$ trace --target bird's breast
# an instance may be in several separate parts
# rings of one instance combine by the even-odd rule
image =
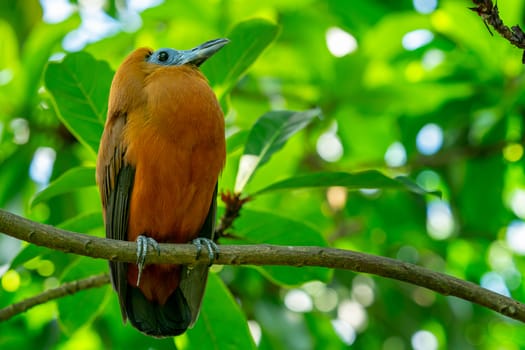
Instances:
[[[130,219],[128,233],[128,240],[135,240],[138,235],[146,234],[161,242],[185,243],[196,237],[208,213],[217,180],[224,164],[225,154],[224,125],[223,115],[213,92],[200,73],[189,70],[172,72],[168,70],[155,77],[146,85],[147,103],[143,108],[128,115],[128,124],[125,132],[128,145],[126,156],[127,161],[135,167],[135,176],[130,205]]]

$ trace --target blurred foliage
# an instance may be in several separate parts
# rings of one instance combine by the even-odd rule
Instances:
[[[93,9],[87,1],[72,1],[45,11],[37,0],[0,1],[0,207],[41,222],[102,237],[103,231],[99,198],[91,176],[112,73],[127,54],[138,46],[189,48],[212,38],[229,37],[233,42],[203,66],[226,112],[228,160],[219,185],[222,190],[233,190],[242,155],[255,148],[263,164],[242,190],[249,195],[278,182],[280,191],[269,191],[249,202],[232,232],[238,238],[227,243],[259,243],[327,245],[401,259],[487,286],[519,300],[525,300],[523,277],[525,252],[524,97],[521,52],[500,38],[490,36],[480,18],[468,9],[472,1],[440,0],[436,8],[419,13],[411,1],[292,0],[247,2],[227,0],[205,1],[155,1],[151,8],[134,9],[131,2],[107,0],[99,14],[115,27],[104,37],[86,39]],[[262,268],[225,266],[213,268],[200,319],[195,328],[175,340],[178,349],[198,348],[202,345],[218,348],[303,349],[344,349],[350,344],[357,349],[517,349],[525,347],[525,326],[477,306],[399,282],[343,271],[282,267]],[[0,325],[0,348],[77,349],[131,348],[174,349],[174,339],[151,339],[122,323],[116,296],[109,287],[86,291],[35,308]],[[1,234],[0,239],[0,308],[62,283],[108,270],[107,264],[24,244]],[[310,119],[291,133],[283,129],[274,135],[287,135],[283,144],[270,142],[272,157],[263,159],[267,128],[261,129],[262,145],[249,144],[260,116],[280,110],[309,111],[319,108],[323,117]],[[345,174],[375,169],[391,177],[403,175],[417,182],[402,185],[443,193],[443,199],[380,185],[381,190],[350,191],[347,182],[310,174]],[[501,15],[507,24],[523,23],[524,0],[499,1]],[[43,21],[62,6],[71,10],[63,18]],[[80,53],[68,53],[75,41]],[[296,178],[304,183],[279,181]]]

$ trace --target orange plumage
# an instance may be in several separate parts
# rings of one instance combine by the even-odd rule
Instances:
[[[135,241],[141,235],[152,238],[158,242],[187,243],[198,237],[213,238],[217,179],[225,161],[225,144],[223,115],[218,102],[206,79],[197,68],[200,64],[228,42],[224,39],[218,39],[187,51],[164,49],[153,52],[145,48],[134,51],[121,65],[114,77],[109,98],[108,115],[97,162],[97,179],[101,192],[107,237]],[[111,263],[112,281],[118,293],[124,319],[129,318],[134,326],[145,333],[156,336],[178,335],[196,320],[207,274],[207,266],[194,269],[170,265],[148,265],[144,268],[137,288],[138,268],[134,264]]]

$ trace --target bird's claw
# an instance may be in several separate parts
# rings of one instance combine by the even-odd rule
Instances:
[[[207,238],[201,237],[200,237],[193,240],[192,243],[196,246],[197,250],[196,259],[199,259],[202,251],[202,245],[206,246],[208,252],[209,264],[208,266],[211,266],[216,259],[218,258],[219,254],[219,248],[216,243],[212,240]]]
[[[137,258],[138,274],[136,286],[139,286],[140,278],[141,280],[141,275],[145,265],[148,248],[148,245],[151,245],[156,250],[158,255],[160,255],[160,247],[157,241],[150,237],[143,235],[139,235],[136,240],[137,246]]]

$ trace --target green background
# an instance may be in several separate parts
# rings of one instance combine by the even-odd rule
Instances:
[[[213,38],[228,37],[232,42],[202,66],[226,113],[228,156],[218,190],[233,190],[242,154],[257,156],[259,168],[248,178],[243,194],[257,194],[243,210],[232,231],[237,238],[220,241],[225,244],[271,243],[287,245],[323,245],[366,252],[407,261],[493,288],[524,301],[525,185],[523,154],[524,79],[520,51],[498,36],[491,36],[469,1],[443,0],[429,13],[416,12],[411,1],[286,0],[276,1],[166,1],[130,17],[124,2],[105,2],[103,11],[121,27],[108,37],[87,44],[79,53],[63,49],[63,40],[86,21],[85,3],[72,0],[73,14],[59,23],[45,23],[40,3],[34,0],[0,1],[0,207],[28,218],[87,234],[104,236],[99,197],[93,176],[97,149],[107,107],[107,97],[113,72],[128,53],[141,46],[187,49]],[[395,349],[519,349],[525,347],[524,326],[479,306],[400,282],[357,273],[316,268],[214,266],[198,323],[187,334],[174,340],[148,338],[122,322],[116,296],[109,286],[85,291],[35,308],[0,324],[0,349],[174,349],[253,349]],[[66,282],[108,271],[106,262],[30,246],[0,234],[0,308]],[[354,36],[358,49],[338,58],[327,48],[327,32],[335,26]],[[421,129],[430,123],[438,127],[444,138],[438,152],[424,155],[416,140]],[[498,3],[505,24],[523,23],[523,0],[506,0]],[[410,51],[402,47],[404,35],[420,28],[432,33],[432,40]],[[54,157],[50,179],[30,176],[40,153]],[[320,157],[328,148],[326,139],[337,149],[332,159]],[[387,156],[400,146],[405,152],[397,163]],[[442,192],[441,199],[420,189]],[[390,179],[406,175],[411,182]],[[259,334],[253,341],[248,325]],[[376,191],[358,191],[356,188],[380,188]]]

